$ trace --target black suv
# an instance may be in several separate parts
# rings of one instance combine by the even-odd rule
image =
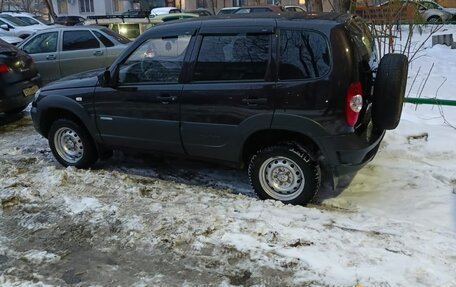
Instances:
[[[405,55],[387,54],[378,65],[371,36],[365,24],[357,16],[334,14],[313,15],[270,14],[211,17],[160,24],[144,33],[122,53],[114,63],[104,71],[92,71],[66,78],[48,85],[38,93],[31,111],[35,127],[47,140],[56,159],[65,166],[88,167],[114,149],[132,149],[216,161],[239,167],[247,166],[252,186],[261,199],[271,198],[294,204],[304,204],[312,199],[319,187],[323,175],[328,175],[335,186],[337,176],[360,169],[375,156],[386,129],[395,129],[400,119],[408,65]]]

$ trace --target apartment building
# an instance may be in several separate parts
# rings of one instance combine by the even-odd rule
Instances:
[[[119,14],[126,11],[134,9],[137,5],[139,9],[139,2],[135,0],[52,0],[52,4],[57,15],[79,15],[84,17],[91,15],[104,15]]]

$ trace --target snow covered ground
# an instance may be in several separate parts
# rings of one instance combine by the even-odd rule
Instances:
[[[11,119],[0,118],[0,286],[309,286],[456,286],[456,107],[405,104],[399,128],[387,133],[377,156],[371,163],[355,175],[342,179],[346,186],[334,192],[323,190],[314,204],[307,207],[287,206],[278,202],[258,200],[250,189],[245,172],[206,164],[115,153],[114,157],[90,170],[64,169],[54,161],[46,141],[33,131],[29,115]],[[456,51],[444,46],[431,47],[430,40],[410,66],[407,92],[412,97],[435,97],[456,100]],[[448,26],[440,33],[452,33],[455,37],[456,27]],[[414,37],[416,44],[426,37],[426,31]],[[424,88],[424,82],[433,63],[434,67]]]

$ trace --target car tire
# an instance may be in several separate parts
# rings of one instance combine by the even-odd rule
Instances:
[[[69,166],[73,166],[79,168],[86,168],[92,165],[98,158],[97,152],[94,144],[91,138],[85,128],[71,120],[67,119],[58,119],[52,124],[48,134],[48,140],[52,153],[59,163],[66,167]]]
[[[399,123],[401,115],[405,92],[408,69],[408,60],[406,56],[402,54],[386,54],[381,60],[378,69],[375,81],[372,116],[374,125],[378,128],[384,130],[395,129]]]
[[[260,199],[272,199],[281,201],[286,204],[305,205],[311,201],[320,187],[321,177],[320,168],[318,164],[306,150],[298,145],[289,143],[280,145],[270,146],[260,150],[251,158],[248,169],[248,173],[251,185]]]

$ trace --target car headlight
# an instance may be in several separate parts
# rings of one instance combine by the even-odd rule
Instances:
[[[41,90],[42,89],[39,89],[35,92],[34,97],[35,102],[38,98],[40,94]]]

